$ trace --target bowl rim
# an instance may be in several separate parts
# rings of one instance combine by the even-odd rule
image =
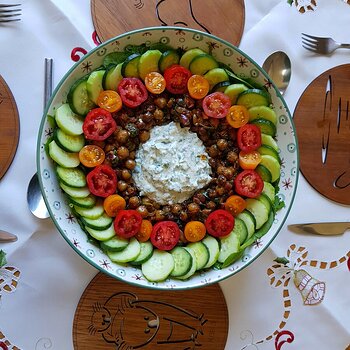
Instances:
[[[295,199],[300,172],[300,164],[299,149],[295,125],[292,116],[285,100],[273,81],[269,77],[266,71],[251,57],[233,44],[212,34],[195,29],[185,27],[173,26],[154,26],[141,28],[126,32],[109,39],[90,50],[76,62],[72,66],[64,75],[56,86],[44,110],[38,131],[36,159],[39,182],[44,201],[48,210],[51,219],[60,233],[68,244],[72,247],[74,251],[88,263],[99,271],[119,280],[122,282],[142,288],[146,288],[156,290],[183,290],[201,288],[212,284],[221,282],[232,277],[249,266],[263,254],[272,243],[280,232],[292,209]],[[271,84],[277,96],[282,103],[285,109],[292,128],[296,149],[295,168],[296,166],[295,183],[291,197],[290,204],[283,218],[278,225],[274,234],[266,243],[265,247],[258,253],[243,265],[224,276],[202,284],[178,286],[174,289],[164,286],[159,287],[157,283],[142,284],[127,280],[122,277],[110,272],[90,259],[72,243],[68,237],[64,233],[53,213],[47,197],[45,194],[43,182],[41,176],[41,166],[40,157],[41,137],[51,104],[55,96],[65,81],[79,65],[81,61],[86,59],[97,51],[121,38],[138,33],[146,31],[158,31],[156,30],[169,31],[177,31],[181,30],[205,36],[213,39],[235,50],[254,64]]]

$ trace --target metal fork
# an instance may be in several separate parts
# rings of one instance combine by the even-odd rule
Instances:
[[[21,9],[19,6],[22,4],[0,4],[0,24],[2,23],[6,23],[11,22],[20,21],[19,15],[20,16],[21,14]]]
[[[312,52],[322,54],[330,54],[336,50],[340,48],[345,48],[350,49],[350,44],[339,43],[328,37],[319,37],[313,36],[303,33],[302,34],[302,46],[306,49]]]

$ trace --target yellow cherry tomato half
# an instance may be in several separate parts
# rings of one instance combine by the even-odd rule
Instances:
[[[120,96],[116,91],[110,90],[103,90],[99,95],[97,100],[97,104],[99,107],[104,109],[112,113],[115,112],[119,111],[122,107],[122,100]]]
[[[126,205],[126,202],[124,198],[117,194],[112,194],[105,198],[103,204],[104,209],[107,215],[111,217],[115,217],[119,211],[125,209]]]
[[[230,107],[228,112],[226,116],[227,121],[231,126],[235,128],[239,128],[244,125],[248,123],[249,119],[249,112],[247,108],[245,106],[241,105],[234,105]]]
[[[199,241],[203,239],[206,233],[206,228],[204,224],[202,222],[198,221],[191,221],[186,224],[186,225],[184,229],[184,235],[187,241],[191,242],[195,242]]]
[[[261,155],[258,151],[254,150],[254,151],[247,152],[241,151],[239,153],[239,159],[238,157],[240,167],[247,170],[251,170],[256,168],[257,166],[261,161]]]
[[[95,167],[103,163],[105,159],[105,154],[104,150],[100,147],[96,145],[86,145],[80,150],[79,155],[79,159],[82,164],[87,167]]]
[[[209,90],[209,84],[208,80],[204,77],[200,75],[193,75],[188,79],[187,86],[188,90],[191,97],[195,99],[201,99],[203,98],[208,94]]]
[[[153,226],[150,220],[144,219],[143,218],[139,231],[136,233],[135,238],[140,242],[144,242],[148,241],[151,235],[152,230]]]
[[[160,94],[165,90],[166,84],[165,77],[164,79],[163,75],[158,72],[151,72],[145,75],[145,85],[148,91],[154,94]]]
[[[246,207],[246,202],[243,198],[238,195],[230,195],[232,196],[228,197],[224,205],[225,206],[225,210],[232,214],[234,216],[236,216],[243,211]]]

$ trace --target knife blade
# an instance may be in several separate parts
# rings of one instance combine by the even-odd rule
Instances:
[[[350,229],[350,222],[325,222],[323,223],[312,223],[296,224],[288,225],[288,229],[296,233],[307,233],[321,235],[327,235],[331,236],[336,235],[341,235],[346,231]]]
[[[0,243],[5,243],[14,242],[18,240],[17,236],[11,233],[1,230],[0,231]]]

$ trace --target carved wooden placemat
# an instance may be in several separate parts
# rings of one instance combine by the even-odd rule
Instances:
[[[102,273],[98,273],[87,287],[81,297],[76,310],[73,326],[73,342],[75,350],[125,350],[129,349],[152,350],[160,349],[183,350],[190,350],[199,348],[203,350],[223,350],[227,341],[228,327],[228,313],[225,300],[219,284],[210,285],[192,290],[166,291],[142,288],[123,283]]]
[[[338,203],[349,205],[350,201],[350,80],[350,64],[338,66],[326,71],[316,78],[306,89],[300,98],[295,109],[294,116],[300,152],[300,170],[310,184],[320,193],[326,197]]]
[[[129,31],[146,27],[158,26],[162,25],[188,27],[210,33],[228,41],[237,46],[240,42],[243,33],[245,18],[245,11],[244,0],[132,0],[124,1],[108,0],[91,0],[91,10],[93,22],[95,28],[98,36],[102,42],[113,37]]]
[[[16,152],[19,139],[19,118],[18,113],[17,106],[11,91],[4,79],[0,76],[0,179],[2,178],[10,166],[12,162]]]

